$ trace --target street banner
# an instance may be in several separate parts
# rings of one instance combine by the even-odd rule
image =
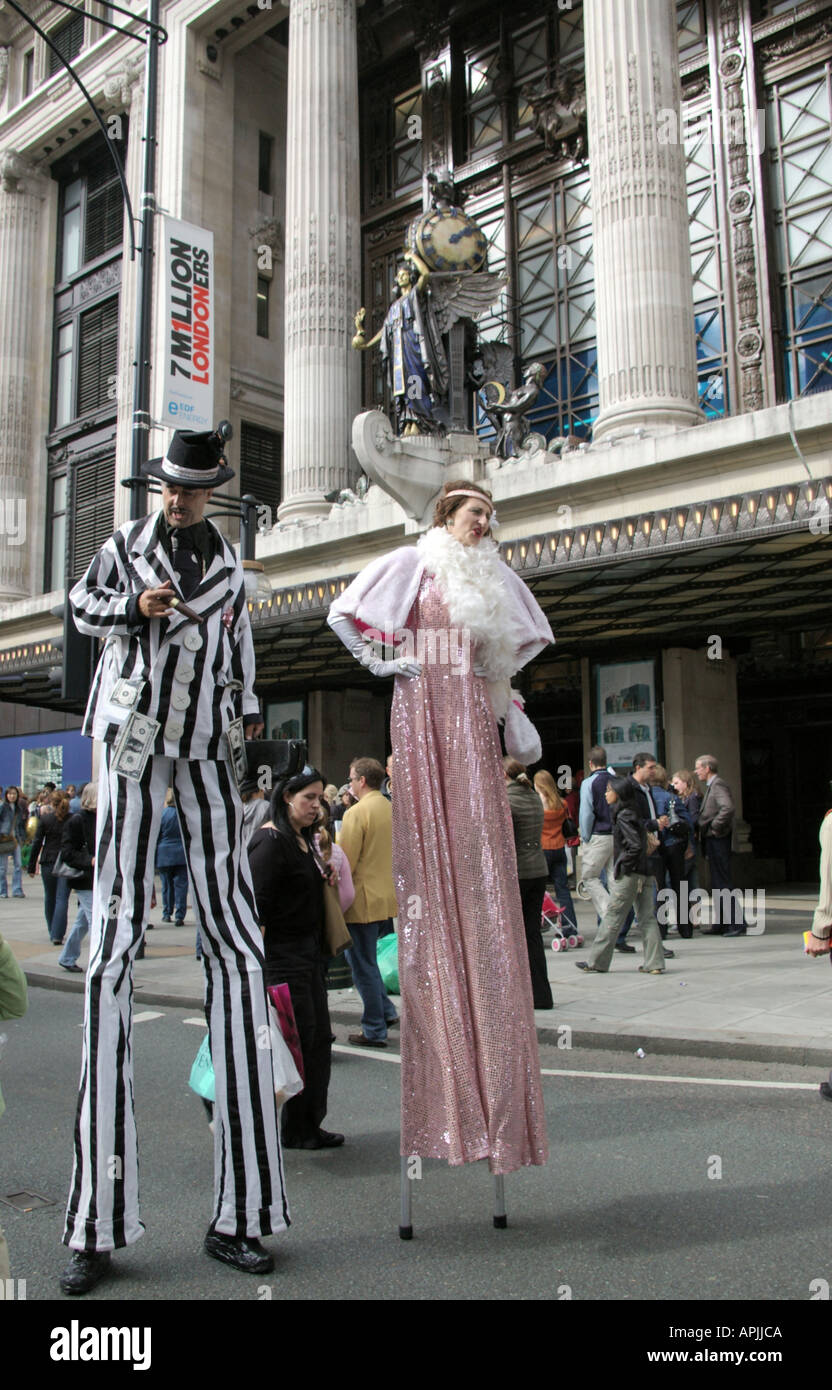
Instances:
[[[160,263],[165,280],[164,360],[162,420],[173,428],[202,431],[213,428],[214,362],[214,265],[213,232],[169,217],[164,217]]]

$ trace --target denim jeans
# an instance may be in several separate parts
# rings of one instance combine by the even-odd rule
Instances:
[[[544,850],[549,875],[554,887],[558,903],[564,910],[562,925],[569,934],[577,931],[577,920],[574,906],[567,882],[567,862],[566,849]]]
[[[162,894],[163,916],[169,918],[173,916],[177,922],[183,921],[186,914],[188,886],[188,872],[185,864],[166,867],[161,867],[158,871],[160,875],[162,887]]]
[[[362,999],[364,1010],[362,1017],[362,1030],[366,1038],[376,1041],[387,1040],[387,1022],[391,1023],[397,1019],[396,1009],[389,998],[378,968],[377,959],[377,944],[380,937],[389,931],[390,919],[365,924],[347,923],[353,946],[345,952],[353,977],[354,983]]]
[[[44,911],[51,942],[58,943],[63,941],[66,931],[71,881],[64,877],[53,874],[50,866],[41,864],[41,874],[44,891]]]
[[[6,898],[8,894],[7,874],[9,857],[13,855],[12,896],[24,897],[22,886],[21,863],[21,850],[20,845],[16,844],[13,850],[6,850],[0,851],[0,897]]]
[[[93,904],[93,889],[83,890],[77,889],[78,903],[78,908],[75,920],[70,935],[58,960],[59,965],[64,966],[75,965],[80,955],[82,940],[90,928]]]

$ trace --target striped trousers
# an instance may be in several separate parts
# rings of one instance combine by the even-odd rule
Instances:
[[[75,1250],[106,1251],[135,1242],[145,1229],[139,1215],[137,1141],[133,1103],[132,964],[144,935],[153,885],[155,852],[166,789],[172,782],[186,851],[194,905],[205,949],[206,1008],[215,1078],[215,1168],[213,1224],[218,1231],[237,1237],[255,1237],[284,1230],[289,1223],[276,1111],[263,966],[264,960],[247,857],[241,850],[242,806],[229,764],[151,756],[139,783],[110,772],[111,747],[103,746],[98,801],[93,917],[86,987],[82,1067],[75,1131],[75,1159],[63,1242]],[[182,1076],[170,1098],[171,1115],[187,1079]]]

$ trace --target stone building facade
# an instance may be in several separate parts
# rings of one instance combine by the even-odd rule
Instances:
[[[597,738],[624,757],[647,741],[672,770],[712,751],[738,794],[757,858],[782,861],[791,877],[812,876],[817,823],[828,802],[832,630],[827,620],[832,486],[832,5],[826,0],[533,0],[510,7],[481,0],[293,0],[285,6],[177,0],[162,7],[157,197],[160,210],[213,231],[216,263],[215,416],[231,419],[243,487],[261,500],[257,553],[274,592],[253,601],[259,679],[271,729],[306,733],[312,756],[336,782],[356,750],[384,754],[390,691],[363,680],[324,627],[329,599],[370,558],[416,537],[417,523],[377,484],[363,491],[351,430],[359,411],[388,405],[377,355],[350,349],[355,310],[380,327],[408,223],[430,204],[429,175],[449,170],[463,204],[489,238],[488,268],[505,274],[506,288],[478,331],[509,348],[516,383],[531,360],[547,369],[532,415],[534,448],[497,460],[475,403],[460,456],[494,489],[505,557],[527,580],[550,615],[558,641],[523,677],[550,767],[578,766]],[[0,2],[0,689],[22,742],[27,704],[41,725],[74,722],[56,694],[63,588],[128,508],[135,317],[135,266],[106,149],[77,90],[33,30]],[[93,2],[82,20],[50,3],[32,8],[34,21],[58,37],[122,151],[134,208],[141,202],[143,51],[98,22],[107,9]],[[167,438],[155,380],[150,449],[161,453]],[[156,284],[152,363],[161,362],[163,286]],[[378,427],[364,445],[390,452]]]

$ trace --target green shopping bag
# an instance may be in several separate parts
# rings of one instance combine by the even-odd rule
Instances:
[[[396,994],[400,993],[398,967],[398,943],[396,934],[392,933],[380,939],[377,946],[377,961],[382,980],[388,992]]]
[[[206,1032],[191,1069],[189,1085],[202,1098],[213,1103],[215,1099],[215,1078],[210,1049],[208,1033]]]

